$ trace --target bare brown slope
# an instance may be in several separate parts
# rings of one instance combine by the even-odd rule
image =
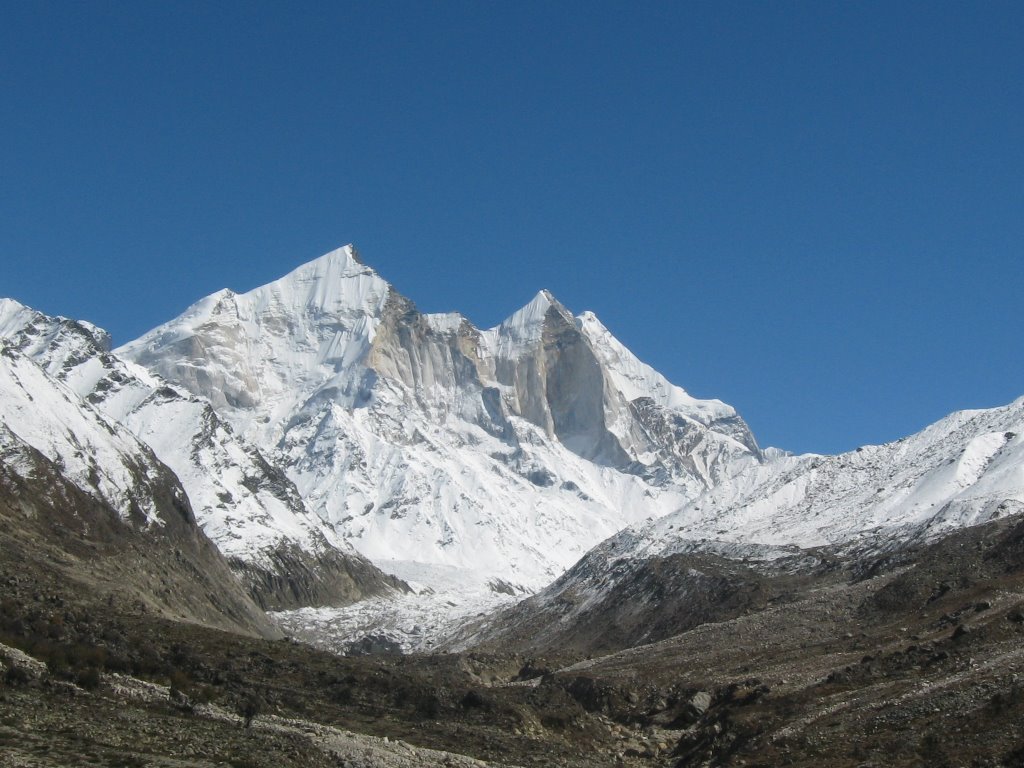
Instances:
[[[280,634],[248,596],[218,551],[197,527],[186,497],[172,472],[154,462],[157,479],[149,481],[164,525],[142,528],[141,522],[123,521],[116,512],[66,480],[55,465],[25,443],[0,458],[0,576],[9,580],[30,574],[32,579],[64,592],[103,596],[114,602],[135,604],[140,611],[151,611],[172,618],[254,635],[275,636]]]

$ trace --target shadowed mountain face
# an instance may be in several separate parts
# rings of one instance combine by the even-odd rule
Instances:
[[[558,574],[590,546],[628,523],[672,509],[762,456],[737,412],[720,402],[696,400],[636,359],[589,312],[575,318],[545,290],[495,329],[479,330],[458,314],[425,315],[344,247],[305,265],[275,282],[241,295],[223,291],[198,302],[179,317],[117,351],[160,376],[208,399],[233,429],[282,466],[315,513],[364,554],[381,561],[408,561],[465,568],[468,574],[536,587]]]

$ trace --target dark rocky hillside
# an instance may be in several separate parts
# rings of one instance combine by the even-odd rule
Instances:
[[[126,552],[96,530],[79,539],[70,514],[57,531],[45,531],[33,523],[12,536],[14,516],[47,508],[30,487],[5,485],[0,636],[0,765],[335,766],[394,768],[441,765],[600,766],[1017,766],[1024,755],[1024,650],[1024,521],[1017,517],[962,531],[933,545],[841,565],[820,557],[818,572],[767,574],[709,559],[698,564],[710,574],[714,565],[726,599],[717,607],[708,588],[691,618],[673,594],[688,584],[672,580],[697,564],[650,567],[636,584],[664,583],[660,599],[672,606],[658,632],[671,632],[674,620],[691,626],[668,639],[602,656],[551,646],[541,655],[514,652],[509,645],[464,654],[342,658],[295,643],[212,629],[199,624],[202,584],[177,583],[177,596],[162,594],[154,585],[175,571],[159,557],[119,565],[118,580],[102,574],[115,566],[93,553]]]
[[[723,621],[790,600],[809,584],[823,585],[843,576],[829,563],[809,554],[787,558],[770,566],[753,564],[705,553],[676,554],[639,560],[620,560],[610,565],[599,546],[542,593],[464,629],[454,641],[488,647],[514,648],[524,653],[571,651],[581,654],[607,653],[671,637],[701,625]]]
[[[279,634],[230,571],[222,556],[196,525],[186,497],[173,474],[154,461],[147,471],[160,475],[146,478],[156,506],[161,512],[162,524],[145,527],[141,521],[123,521],[115,511],[66,480],[58,467],[28,445],[21,444],[0,456],[0,563],[7,596],[22,580],[38,589],[37,599],[46,603],[47,595],[86,594],[99,605],[132,605],[136,610],[249,634],[271,636]]]
[[[864,563],[824,580],[810,580],[784,598],[724,621],[710,621],[670,639],[584,662],[556,673],[549,680],[590,692],[590,709],[618,719],[643,718],[656,731],[661,728],[667,748],[660,759],[667,765],[1020,766],[1024,743],[1019,723],[1024,711],[1024,520],[1017,517],[958,532],[933,545]]]

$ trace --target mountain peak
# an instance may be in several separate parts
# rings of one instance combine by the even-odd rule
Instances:
[[[106,331],[87,321],[74,320],[61,316],[50,316],[22,304],[14,299],[2,298],[0,302],[0,343],[15,343],[19,350],[31,355],[32,351],[57,344],[57,339],[63,339],[63,344],[78,349],[80,354],[91,354],[95,352],[109,352],[111,348],[111,337]]]
[[[278,317],[303,315],[315,326],[323,316],[337,318],[378,317],[392,287],[378,273],[359,259],[353,246],[346,245],[302,265],[275,281],[250,291],[241,298],[255,314],[270,313]]]
[[[299,266],[275,282],[317,280],[332,281],[336,279],[367,273],[377,274],[362,261],[353,245],[349,244],[335,249]]]
[[[318,514],[368,557],[457,566],[533,585],[568,564],[581,547],[613,532],[634,518],[674,509],[751,452],[732,435],[743,427],[715,432],[715,416],[609,340],[598,346],[550,290],[541,290],[499,326],[476,332],[459,314],[422,315],[346,246],[300,266],[280,279],[227,300],[221,313],[205,306],[121,349],[131,360],[208,400],[239,434],[286,462],[289,477]],[[542,521],[533,516],[538,506],[556,511]],[[639,496],[653,499],[650,507],[631,504]]]
[[[491,330],[521,341],[539,338],[549,311],[553,308],[570,322],[574,322],[571,313],[554,296],[549,289],[542,289],[525,305],[506,319],[496,328]]]
[[[25,323],[27,318],[34,314],[32,310],[14,299],[4,298],[0,298],[0,337],[6,337],[11,335],[11,329],[20,329]]]
[[[531,300],[528,304],[523,307],[519,312],[542,318],[548,308],[554,304],[558,303],[553,294],[547,289],[541,289]]]

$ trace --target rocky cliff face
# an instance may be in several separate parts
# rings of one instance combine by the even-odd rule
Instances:
[[[633,357],[590,313],[575,317],[545,290],[498,327],[480,331],[459,314],[425,315],[361,261],[349,246],[303,266],[278,281],[241,295],[226,290],[200,301],[176,319],[118,350],[120,354],[212,403],[218,414],[286,471],[305,501],[329,527],[371,558],[401,570],[403,561],[460,567],[486,578],[496,577],[534,588],[557,575],[593,544],[627,524],[673,509],[744,466],[762,461],[755,440],[734,410],[719,402],[694,399]]]
[[[46,316],[7,299],[0,301],[0,337],[9,349],[29,356],[51,376],[69,387],[93,408],[134,433],[172,468],[184,487],[201,527],[221,550],[260,606],[269,609],[328,604],[338,605],[405,586],[375,568],[308,511],[293,483],[256,448],[241,439],[206,401],[177,388],[110,353],[107,334],[87,323]]]

